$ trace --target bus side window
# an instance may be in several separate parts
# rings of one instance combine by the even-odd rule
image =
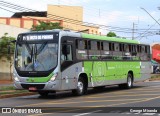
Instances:
[[[83,60],[88,59],[87,51],[88,45],[87,44],[87,40],[83,40],[77,39],[76,42],[76,58],[79,60]]]
[[[119,44],[117,43],[114,44],[114,49],[115,51],[119,51]]]
[[[88,54],[89,52],[89,59],[95,60],[100,59],[100,48],[101,46],[99,41],[97,41],[91,40],[93,41],[88,41],[88,47],[89,45],[88,49],[89,48]]]
[[[72,61],[73,60],[72,53],[72,46],[70,45],[65,44],[63,45],[62,46],[62,51],[61,60],[64,61]]]
[[[109,55],[111,55],[109,49],[109,43],[107,42],[101,42],[101,54],[100,52],[101,56],[101,59],[104,60],[112,60],[112,56]]]
[[[147,51],[146,55],[147,53],[147,60],[150,60],[151,59],[150,50],[150,46],[146,46],[147,48],[146,47]]]
[[[129,45],[127,44],[124,45],[124,50],[125,52],[129,52]]]
[[[131,52],[132,56],[132,59],[135,60],[139,60],[139,59],[137,51],[137,45],[132,45],[132,54]]]
[[[103,50],[109,51],[109,43],[107,42],[101,42],[104,44],[103,47],[104,49]]]
[[[114,51],[112,52],[113,58],[113,60],[122,60],[122,48],[121,47],[123,46],[120,46],[120,43],[114,43]],[[121,45],[122,45],[122,44],[121,43]]]
[[[126,60],[132,60],[131,54],[132,50],[131,45],[127,44],[124,44],[124,50],[123,59]]]

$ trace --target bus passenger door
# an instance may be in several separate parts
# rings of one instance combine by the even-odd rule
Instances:
[[[73,67],[71,66],[73,63],[73,56],[72,45],[70,44],[62,44],[61,51],[61,73],[62,71],[61,75],[62,73],[61,78],[62,76],[61,80],[62,78],[62,84],[61,88],[64,90],[71,89],[71,85],[73,84],[72,82],[74,75],[75,74],[71,71],[73,71]]]

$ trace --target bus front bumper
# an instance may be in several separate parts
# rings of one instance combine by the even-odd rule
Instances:
[[[32,91],[36,91],[45,90],[51,91],[54,90],[52,91],[59,90],[60,90],[60,84],[61,86],[60,82],[62,81],[58,80],[54,80],[56,81],[49,81],[45,83],[30,83],[18,82],[14,82],[14,85],[16,89],[21,89],[19,90],[24,89]]]

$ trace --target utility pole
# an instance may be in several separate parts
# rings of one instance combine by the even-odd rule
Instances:
[[[133,26],[132,33],[132,40],[134,40],[134,30],[135,26],[134,25],[135,25],[133,21]]]

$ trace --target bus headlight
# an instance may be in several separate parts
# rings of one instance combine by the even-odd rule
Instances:
[[[14,77],[15,82],[16,81],[19,81],[18,77]]]
[[[58,74],[59,73],[55,73],[53,77],[51,77],[50,81],[53,81],[57,78]]]
[[[19,81],[19,78],[18,78],[16,73],[14,72],[13,71],[13,76],[15,81]]]

